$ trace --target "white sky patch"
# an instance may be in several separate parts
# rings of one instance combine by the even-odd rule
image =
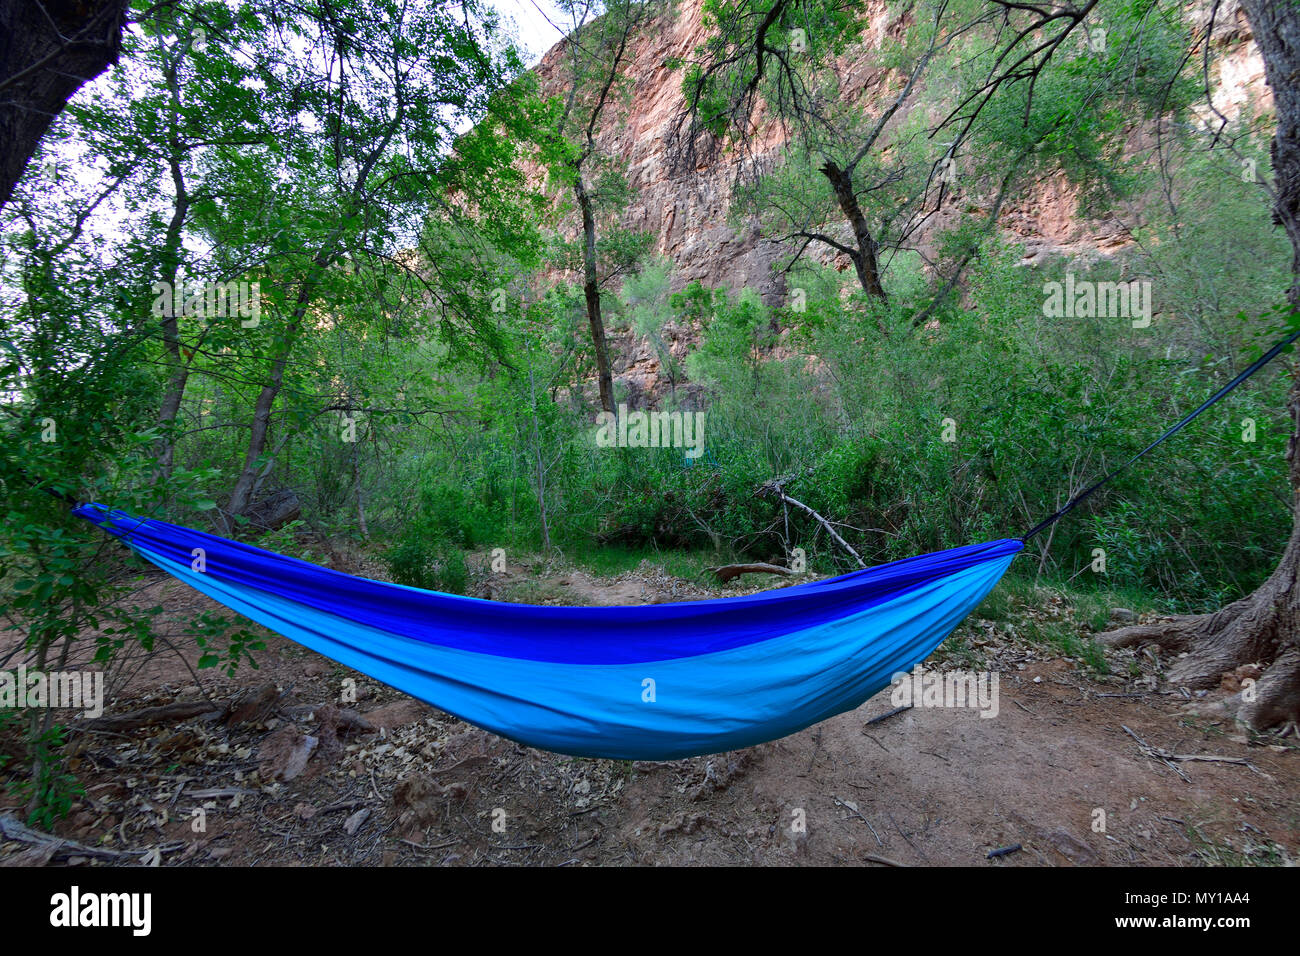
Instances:
[[[549,0],[489,0],[490,4],[506,18],[512,21],[524,61],[530,67],[534,66],[553,45],[563,38],[563,33],[557,27],[564,28],[570,24],[569,17]]]
[[[486,0],[502,17],[502,33],[517,44],[524,63],[531,68],[573,28],[573,18],[550,0]],[[87,155],[85,145],[74,138],[32,161],[38,165],[34,170],[46,183],[89,195],[106,183],[107,165],[101,158]],[[86,239],[102,243],[105,257],[129,238],[124,224],[134,215],[126,209],[123,193],[117,190],[101,203],[86,225]],[[149,69],[127,58],[88,83],[76,96],[83,101],[110,89],[113,80],[128,76],[127,96],[146,89],[156,78],[146,78],[140,71]],[[195,258],[192,267],[203,273],[202,262],[208,252],[192,231],[187,230],[185,244]],[[156,178],[158,195],[169,203],[172,197],[172,183],[165,169],[159,168],[150,174]],[[291,40],[293,54],[300,59],[317,54],[296,34]],[[454,124],[453,133],[461,134],[473,126],[473,116],[449,118]],[[0,275],[0,303],[5,301],[2,293],[7,291],[12,277]],[[298,121],[309,125],[314,118],[305,113]],[[592,0],[594,11],[600,10],[599,0]]]

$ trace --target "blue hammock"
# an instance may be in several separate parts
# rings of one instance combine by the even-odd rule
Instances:
[[[512,604],[439,593],[351,576],[225,538],[88,504],[74,511],[127,543],[139,555],[222,604],[302,645],[481,728],[540,749],[586,757],[663,760],[727,751],[779,738],[856,707],[930,655],[1000,580],[1024,542],[1010,538],[914,557],[829,579],[742,597],[641,606],[565,607]]]

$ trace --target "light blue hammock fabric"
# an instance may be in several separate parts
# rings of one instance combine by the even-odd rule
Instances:
[[[824,580],[742,597],[641,606],[564,607],[511,604],[438,593],[352,576],[210,534],[89,504],[74,511],[119,538],[147,560],[238,613],[314,651],[479,727],[535,748],[578,756],[660,761],[727,751],[782,737],[858,706],[930,655],[1001,579],[1023,542],[1005,539],[923,555]]]

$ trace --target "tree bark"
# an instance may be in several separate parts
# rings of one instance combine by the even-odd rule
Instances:
[[[0,5],[0,207],[4,207],[43,135],[79,88],[118,60],[129,0],[84,0],[80,2],[43,2],[39,0],[8,0]]]
[[[878,245],[872,234],[871,229],[854,192],[851,174],[828,159],[820,168],[832,187],[838,204],[852,230],[857,251],[850,254],[859,282],[868,296],[884,302],[888,300],[881,281],[877,253]]]
[[[166,81],[170,96],[168,140],[168,163],[175,193],[173,210],[164,240],[160,280],[167,288],[174,306],[184,296],[177,296],[175,290],[181,256],[183,231],[191,203],[182,164],[184,149],[181,139],[179,107],[180,92],[175,60],[169,58],[166,69]],[[189,374],[189,363],[182,353],[179,329],[179,317],[173,309],[170,315],[164,314],[160,323],[169,375],[159,413],[159,422],[162,427],[158,460],[161,476],[165,479],[171,476],[174,461],[175,439],[172,429],[179,414]]]
[[[254,408],[249,441],[244,464],[233,488],[225,510],[228,516],[242,515],[249,506],[258,476],[258,461],[266,447],[272,410],[283,384],[284,374],[311,298],[314,284],[312,275],[302,282],[293,312],[284,334],[284,344],[273,361],[268,379],[260,391]],[[314,259],[314,267],[319,270],[325,268],[330,256],[326,253],[322,253]]]
[[[1300,719],[1300,545],[1300,419],[1300,380],[1298,376],[1287,396],[1292,432],[1287,451],[1293,506],[1293,527],[1277,568],[1255,592],[1211,614],[1125,628],[1102,635],[1102,640],[1114,647],[1156,642],[1165,652],[1186,652],[1168,671],[1169,682],[1182,686],[1206,688],[1219,685],[1225,674],[1245,664],[1259,663],[1266,668],[1256,684],[1232,698],[1238,717],[1259,730],[1281,724],[1295,730]],[[1275,180],[1274,220],[1284,227],[1293,247],[1292,280],[1287,299],[1293,308],[1300,306],[1300,82],[1300,5],[1274,0],[1241,0],[1265,63],[1266,78],[1274,94],[1277,118],[1272,157]]]
[[[583,231],[583,249],[584,297],[591,330],[597,367],[600,403],[605,412],[615,413],[612,383],[612,374],[601,308],[597,269],[596,239],[593,203],[586,188],[582,172],[579,167],[575,180],[575,193],[581,212]]]

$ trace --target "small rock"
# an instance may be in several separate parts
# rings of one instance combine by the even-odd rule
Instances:
[[[354,835],[370,816],[372,811],[368,808],[363,808],[347,818],[343,825],[345,832],[350,836]]]
[[[708,822],[704,814],[688,814],[683,811],[677,813],[667,822],[659,827],[659,836],[664,837],[675,833],[692,834],[696,832]]]
[[[1093,865],[1096,861],[1096,855],[1087,844],[1063,829],[1058,829],[1045,835],[1044,841],[1064,857],[1077,865]]]
[[[289,781],[301,774],[306,767],[319,742],[317,738],[303,734],[293,726],[286,726],[272,733],[259,750],[260,765],[259,771],[262,778],[269,781],[278,780]]]
[[[1129,624],[1138,621],[1138,615],[1130,609],[1118,607],[1110,610],[1110,619],[1113,623],[1122,624]]]
[[[371,732],[375,729],[388,731],[421,721],[430,713],[430,708],[419,701],[407,698],[377,708],[359,716],[367,726],[362,732]],[[358,700],[362,696],[358,688]]]

